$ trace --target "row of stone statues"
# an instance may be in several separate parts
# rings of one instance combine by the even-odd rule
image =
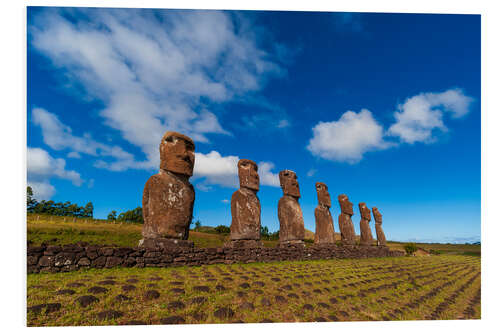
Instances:
[[[144,221],[142,246],[192,246],[192,242],[188,242],[189,228],[193,215],[195,192],[189,180],[193,173],[195,157],[194,151],[195,147],[193,140],[185,135],[175,132],[166,132],[160,144],[160,170],[158,174],[151,176],[145,185],[143,195],[143,213]],[[231,197],[231,210],[232,220],[230,230],[230,241],[225,245],[229,247],[260,247],[261,207],[257,194],[260,182],[257,163],[247,159],[241,159],[238,163],[238,172],[240,187]],[[303,244],[305,233],[302,211],[298,201],[300,197],[300,191],[296,173],[290,170],[284,170],[279,173],[280,185],[283,191],[283,196],[278,203],[278,218],[280,223],[279,240],[280,247],[292,244]],[[326,183],[317,182],[316,187],[318,198],[318,205],[315,210],[316,229],[314,242],[318,244],[334,244],[334,228],[332,216],[330,212],[331,200]],[[355,232],[351,218],[353,214],[353,205],[344,193],[338,196],[341,209],[339,224],[342,244],[355,245]],[[369,224],[371,217],[370,210],[365,203],[359,203],[359,209],[361,214],[360,231],[361,229],[360,245],[372,245],[374,241]],[[382,227],[382,216],[375,206],[373,210],[378,245],[385,246],[386,242]]]

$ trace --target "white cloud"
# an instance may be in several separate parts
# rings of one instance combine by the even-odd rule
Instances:
[[[251,23],[241,16],[219,11],[194,11],[111,9],[62,9],[50,8],[43,11],[29,26],[30,41],[35,48],[50,59],[55,67],[62,70],[70,88],[80,88],[83,98],[95,99],[103,103],[104,107],[100,112],[105,124],[119,131],[124,139],[141,149],[146,157],[145,161],[137,161],[131,156],[114,156],[110,150],[107,156],[117,158],[115,162],[98,160],[95,166],[119,171],[131,168],[153,168],[159,165],[158,144],[165,130],[175,130],[189,135],[197,142],[208,142],[208,134],[230,134],[221,125],[217,116],[209,106],[237,99],[260,90],[270,77],[281,77],[287,72],[280,64],[279,55],[265,52],[257,45],[264,32],[254,32]],[[93,146],[79,145],[83,140],[76,140],[69,129],[59,126],[54,129],[68,137],[75,152],[98,155],[92,150]],[[47,144],[52,147],[68,147],[65,141],[52,135]],[[129,153],[117,150],[113,152],[124,155]]]
[[[258,165],[258,171],[261,185],[265,185],[275,187],[280,187],[279,178],[278,172],[273,174],[271,170],[275,167],[273,163],[269,162],[260,162]]]
[[[51,157],[48,152],[40,148],[35,148],[27,147],[27,163],[28,185],[33,187],[34,192],[34,196],[39,199],[49,199],[55,192],[55,188],[48,182],[52,178],[57,178],[69,180],[76,186],[82,186],[83,181],[79,173],[72,170],[65,170],[66,163],[64,159]]]
[[[368,110],[364,109],[357,113],[352,111],[348,111],[343,114],[338,121],[324,122],[319,122],[313,129],[313,136],[309,142],[307,149],[314,155],[329,160],[342,162],[355,163],[359,162],[362,158],[364,153],[375,150],[385,149],[389,147],[390,143],[384,141],[384,131],[382,126],[373,118],[372,113]]]
[[[240,158],[237,156],[222,156],[218,151],[212,151],[208,154],[196,153],[195,165],[193,175],[194,179],[203,179],[203,181],[197,184],[197,188],[203,191],[211,190],[210,185],[220,185],[225,187],[238,188],[239,186],[238,173],[237,164]],[[260,185],[279,187],[279,181],[278,174],[274,174],[271,170],[274,168],[274,164],[270,162],[260,162],[258,165],[260,181]]]
[[[33,192],[33,197],[38,200],[47,200],[51,198],[55,193],[56,192],[55,188],[51,184],[46,181],[40,182],[32,181],[28,181],[27,185],[31,187]]]
[[[221,202],[225,204],[226,204],[230,202],[230,200],[226,199],[221,200]]]
[[[311,177],[315,175],[317,171],[316,169],[310,169],[307,173],[307,177]]]
[[[219,152],[215,151],[211,151],[209,154],[196,153],[195,160],[195,165],[193,175],[196,178],[204,178],[204,184],[216,184],[228,187],[237,187],[239,183],[237,175],[237,164],[239,160],[238,156],[221,156]]]
[[[52,158],[48,153],[48,152],[40,148],[34,148],[28,147],[27,154],[27,163],[28,177],[34,177],[32,178],[40,177],[44,178],[53,176],[58,178],[70,180],[74,185],[79,186],[83,183],[80,174],[75,171],[65,169],[65,160],[61,158]]]
[[[66,155],[70,158],[81,158],[81,153],[97,157],[109,157],[115,160],[112,162],[105,162],[100,160],[95,164],[98,166],[102,165],[111,170],[116,171],[120,171],[132,166],[139,167],[147,167],[147,165],[141,165],[134,161],[134,156],[118,146],[112,146],[100,143],[93,139],[88,133],[81,136],[74,136],[70,127],[62,123],[56,115],[41,108],[34,108],[32,111],[32,121],[41,128],[44,143],[55,150],[72,150]]]
[[[435,131],[448,131],[443,121],[443,117],[446,112],[450,113],[452,118],[457,118],[462,117],[468,113],[470,105],[473,100],[470,96],[465,96],[460,89],[451,89],[441,93],[422,93],[407,99],[404,103],[398,106],[399,111],[394,112],[396,122],[388,129],[388,135],[399,137],[402,142],[412,144],[416,142],[433,142],[435,139],[434,135]]]

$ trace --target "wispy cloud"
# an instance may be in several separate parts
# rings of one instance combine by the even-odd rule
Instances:
[[[75,171],[66,169],[66,161],[61,158],[54,158],[46,151],[40,148],[27,147],[27,163],[28,185],[32,187],[34,192],[34,196],[38,199],[48,199],[54,195],[56,191],[54,187],[50,183],[50,178],[57,178],[71,181],[76,186],[81,186],[84,181],[79,173]]]
[[[283,45],[270,51],[265,51],[259,47],[259,40],[266,32],[262,30],[252,31],[250,22],[244,16],[218,11],[142,10],[128,9],[68,9],[46,8],[29,25],[29,39],[33,47],[51,60],[54,67],[58,69],[72,91],[80,87],[83,91],[81,99],[90,98],[100,101],[104,106],[100,113],[105,125],[118,130],[126,141],[140,148],[147,158],[143,161],[138,161],[122,150],[114,153],[123,155],[112,161],[98,161],[96,166],[113,170],[125,170],[131,168],[154,168],[160,163],[157,151],[159,141],[166,130],[177,130],[190,136],[197,142],[209,142],[209,134],[227,135],[231,134],[221,125],[219,117],[209,106],[234,100],[242,100],[262,89],[270,78],[286,76],[286,71],[281,63],[288,55]],[[77,158],[77,153],[92,154],[87,146],[79,146],[79,140],[66,128],[62,131],[58,131],[70,139],[73,149],[70,157]],[[48,146],[61,148],[66,144],[53,136]],[[286,126],[285,122],[279,122],[277,126]]]

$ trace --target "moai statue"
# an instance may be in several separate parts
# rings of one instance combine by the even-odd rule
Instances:
[[[382,216],[377,207],[373,207],[372,210],[375,222],[375,226],[377,239],[377,245],[380,246],[386,246],[386,240],[385,235],[382,228]]]
[[[232,220],[230,230],[230,241],[224,245],[227,247],[258,247],[262,246],[260,239],[261,217],[260,219],[261,208],[259,199],[256,195],[259,189],[259,182],[258,167],[255,162],[247,159],[240,159],[238,163],[238,174],[241,188],[234,192],[231,198],[231,210]]]
[[[332,216],[330,212],[331,203],[331,199],[329,194],[327,185],[321,182],[316,182],[316,189],[318,197],[318,206],[314,209],[316,225],[314,244],[334,244],[334,229]]]
[[[355,245],[355,232],[353,223],[351,219],[352,215],[354,214],[353,209],[353,205],[345,194],[338,195],[338,199],[340,206],[341,210],[341,214],[339,216],[339,226],[341,234],[341,240],[344,245]]]
[[[283,191],[283,197],[279,200],[278,207],[278,217],[280,224],[279,236],[280,246],[285,246],[289,244],[303,244],[304,236],[305,232],[304,227],[303,215],[298,200],[300,196],[299,186],[295,172],[288,170],[284,170],[279,172],[280,185]]]
[[[374,240],[372,234],[369,223],[371,219],[371,214],[370,210],[366,205],[365,203],[359,203],[359,208],[361,217],[360,226],[360,244],[363,245],[372,245]]]
[[[150,247],[193,246],[192,242],[187,241],[189,233],[189,227],[192,219],[195,196],[194,188],[189,180],[193,173],[195,158],[195,146],[192,139],[180,133],[168,131],[164,135],[160,144],[160,172],[150,177],[144,187],[142,204],[144,223],[142,231],[143,238],[140,242],[141,246]]]

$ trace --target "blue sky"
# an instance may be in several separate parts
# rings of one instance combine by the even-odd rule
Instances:
[[[480,240],[481,121],[480,84],[480,15],[381,14],[248,11],[203,11],[49,8],[29,7],[27,49],[28,181],[39,198],[81,203],[94,202],[95,216],[104,219],[111,210],[122,211],[140,206],[144,183],[159,167],[158,145],[164,131],[176,130],[192,137],[196,143],[195,175],[190,179],[196,188],[195,217],[205,225],[231,224],[229,200],[237,185],[236,168],[237,158],[248,158],[258,162],[261,175],[262,224],[274,231],[278,229],[277,203],[282,194],[276,174],[283,169],[295,170],[299,178],[305,227],[314,231],[314,207],[318,204],[314,184],[320,180],[329,186],[336,232],[339,208],[336,196],[344,192],[355,205],[354,226],[359,233],[359,201],[380,209],[388,239],[451,242]]]

